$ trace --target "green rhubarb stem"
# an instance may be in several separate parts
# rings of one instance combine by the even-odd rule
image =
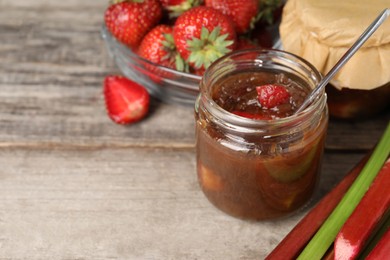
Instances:
[[[298,260],[306,259],[310,260],[321,259],[333,242],[341,228],[358,204],[368,189],[388,157],[390,153],[390,123],[388,123],[386,130],[376,146],[371,156],[359,175],[344,196],[336,207],[320,228],[307,245],[299,256]]]

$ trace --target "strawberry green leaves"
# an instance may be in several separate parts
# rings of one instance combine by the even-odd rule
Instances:
[[[187,41],[188,49],[191,53],[188,60],[191,63],[193,63],[195,68],[201,68],[203,65],[206,69],[214,61],[219,58],[231,51],[228,47],[232,45],[235,42],[231,40],[227,40],[228,34],[219,35],[222,29],[218,26],[213,29],[211,33],[209,31],[206,27],[202,27],[201,32],[200,38],[194,38]]]
[[[201,70],[205,69],[216,59],[234,50],[236,46],[237,38],[234,27],[229,18],[217,10],[206,6],[199,6],[189,10],[178,17],[174,25],[173,34],[176,47],[183,59],[188,62],[191,68],[197,70]]]

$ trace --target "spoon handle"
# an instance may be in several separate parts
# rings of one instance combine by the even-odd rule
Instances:
[[[326,75],[316,87],[309,95],[302,104],[295,112],[295,114],[300,112],[306,108],[318,95],[329,82],[333,77],[339,70],[355,53],[367,40],[390,15],[390,8],[385,8],[381,13],[370,25],[361,35],[357,40],[350,48],[334,66]]]

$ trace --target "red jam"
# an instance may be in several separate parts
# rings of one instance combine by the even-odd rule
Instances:
[[[233,216],[244,219],[261,220],[280,217],[290,214],[305,205],[314,193],[318,181],[328,118],[325,98],[317,102],[317,108],[312,110],[308,116],[298,120],[288,119],[300,105],[310,90],[309,85],[303,80],[292,74],[279,72],[275,70],[264,70],[250,71],[246,70],[228,74],[213,81],[211,86],[201,85],[209,88],[209,97],[201,96],[198,100],[196,112],[197,126],[197,169],[199,182],[202,189],[209,201],[221,210]],[[286,87],[290,95],[289,100],[271,108],[264,108],[259,102],[256,86],[276,83]],[[227,112],[224,118],[215,113],[214,109]],[[241,120],[235,116],[243,117],[244,122],[234,125],[236,119]],[[217,105],[208,106],[210,99]],[[254,121],[256,126],[251,125]]]
[[[275,74],[267,71],[261,72],[245,72],[235,75],[231,75],[219,83],[214,89],[212,95],[212,99],[220,106],[226,110],[233,113],[238,114],[237,111],[244,112],[253,115],[263,116],[265,118],[276,119],[291,116],[294,112],[302,104],[310,89],[301,87],[283,74]],[[286,89],[290,96],[286,101],[272,107],[265,107],[260,104],[259,99],[259,94],[256,87],[268,85],[269,84],[275,86],[282,86]],[[278,84],[274,84],[275,80]]]

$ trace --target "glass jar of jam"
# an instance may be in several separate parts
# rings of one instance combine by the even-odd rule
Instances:
[[[328,114],[325,92],[321,93],[312,104],[300,113],[294,115],[294,109],[300,106],[306,96],[321,79],[320,73],[306,61],[292,54],[275,50],[247,50],[234,52],[218,60],[205,72],[200,85],[200,93],[195,105],[196,130],[197,170],[199,183],[208,200],[218,208],[228,214],[242,219],[253,220],[272,219],[288,215],[307,204],[315,191],[318,182],[328,120]],[[264,84],[277,84],[285,86],[291,96],[289,102],[265,111],[258,103],[256,87]]]

